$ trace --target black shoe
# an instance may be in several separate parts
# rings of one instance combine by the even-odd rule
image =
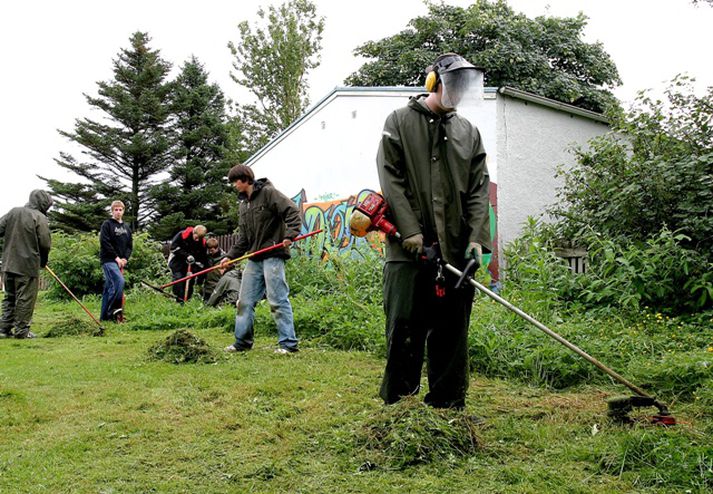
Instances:
[[[115,322],[120,323],[124,321],[123,310],[122,308],[118,308],[112,312],[112,318]]]
[[[36,338],[36,336],[33,332],[29,331],[21,333],[17,333],[14,337],[17,339],[29,339]]]
[[[0,331],[0,339],[10,338],[14,335],[10,334],[12,333]]]

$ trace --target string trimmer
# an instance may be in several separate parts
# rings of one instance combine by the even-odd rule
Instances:
[[[652,423],[671,426],[676,424],[676,420],[665,405],[617,373],[517,307],[473,279],[471,274],[477,267],[477,260],[471,260],[462,272],[442,259],[438,253],[438,249],[431,249],[424,258],[459,277],[456,288],[466,281],[479,291],[529,322],[555,340],[580,356],[604,372],[618,382],[624,385],[634,392],[637,396],[612,398],[608,402],[608,415],[616,421],[628,423],[632,421],[627,415],[635,408],[654,406],[658,409],[658,413],[650,418]],[[388,211],[388,206],[383,197],[375,193],[371,193],[363,202],[357,205],[350,221],[350,230],[352,234],[361,237],[365,236],[369,231],[376,230],[381,231],[400,240],[400,236],[396,237],[396,228],[385,218]],[[375,218],[379,221],[365,221]]]

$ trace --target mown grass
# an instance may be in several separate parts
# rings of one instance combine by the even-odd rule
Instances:
[[[478,302],[473,337],[490,328],[511,335],[488,353],[472,353],[474,361],[498,354],[472,380],[465,413],[485,417],[486,425],[474,429],[479,446],[464,454],[439,454],[411,464],[387,461],[393,452],[364,448],[364,436],[405,411],[400,407],[383,407],[377,393],[383,366],[378,345],[364,344],[368,351],[334,349],[326,326],[300,329],[300,323],[331,306],[328,299],[304,296],[307,291],[296,290],[295,310],[302,351],[294,355],[275,355],[276,339],[271,332],[267,307],[260,307],[255,350],[241,355],[220,354],[214,363],[180,364],[151,360],[148,350],[179,329],[187,329],[217,351],[229,343],[233,309],[207,310],[192,302],[180,308],[168,300],[139,290],[128,294],[126,325],[108,324],[106,337],[77,336],[0,341],[0,492],[330,492],[583,492],[708,492],[713,486],[713,395],[695,363],[693,392],[670,395],[679,425],[671,430],[639,424],[628,428],[607,422],[605,399],[623,390],[598,377],[592,382],[581,376],[557,390],[546,386],[547,380],[525,375],[511,379],[528,366],[516,360],[538,345],[513,337],[535,331],[510,322],[499,306]],[[611,336],[612,322],[606,318],[585,321],[565,316],[557,325],[585,344],[606,349],[607,338],[594,338],[599,331]],[[42,336],[59,317],[86,317],[78,306],[40,299],[33,328]],[[332,300],[330,316],[335,323],[351,310],[342,296]],[[705,344],[697,335],[689,346],[671,349],[670,355],[706,352]],[[657,366],[664,337],[649,334],[654,358],[640,360]],[[411,414],[411,422],[396,421],[392,433],[413,432],[417,415]],[[378,317],[369,300],[352,300],[366,306],[365,320]],[[613,329],[627,334],[636,329],[636,322],[626,321]],[[383,331],[379,326],[363,328],[369,342]],[[89,296],[84,302],[97,314],[99,299]],[[356,324],[346,335],[358,342]],[[399,437],[400,444],[409,446],[409,438]],[[425,441],[416,434],[415,448]]]

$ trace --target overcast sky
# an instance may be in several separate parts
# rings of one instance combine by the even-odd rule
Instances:
[[[12,207],[24,204],[31,190],[45,185],[36,175],[73,180],[52,161],[61,150],[77,152],[56,130],[72,130],[75,118],[99,116],[89,110],[82,93],[96,95],[96,81],[112,79],[112,62],[121,48],[129,47],[129,35],[138,30],[148,32],[152,38],[152,46],[177,68],[191,55],[197,56],[228,97],[239,101],[245,95],[230,78],[231,56],[227,46],[228,41],[238,41],[237,24],[244,20],[255,21],[258,5],[270,5],[269,0],[123,0],[119,2],[88,0],[12,0],[3,4],[0,26],[0,48],[2,71],[0,78],[0,136],[2,140],[0,216]],[[509,0],[511,7],[532,17],[547,13],[558,16],[575,16],[580,10],[590,18],[585,37],[588,42],[600,41],[616,63],[624,84],[614,92],[626,105],[641,88],[661,88],[678,73],[686,72],[695,77],[701,87],[713,85],[713,66],[710,52],[713,9],[706,4],[696,7],[686,0]],[[402,30],[410,19],[427,11],[421,0],[362,0],[351,2],[316,0],[319,14],[326,18],[321,66],[309,76],[311,102],[317,101],[362,64],[351,54],[354,48],[365,41],[380,39]],[[448,4],[467,6],[470,1],[448,0]]]

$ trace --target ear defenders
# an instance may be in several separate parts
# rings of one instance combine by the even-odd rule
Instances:
[[[426,77],[425,85],[425,89],[430,93],[435,91],[440,78],[439,77],[437,71],[432,67],[428,67],[432,69],[428,73]]]
[[[435,63],[426,69],[427,74],[425,84],[425,89],[429,92],[435,92],[440,81],[440,73],[463,68],[477,68],[458,55],[453,53],[444,55]]]

